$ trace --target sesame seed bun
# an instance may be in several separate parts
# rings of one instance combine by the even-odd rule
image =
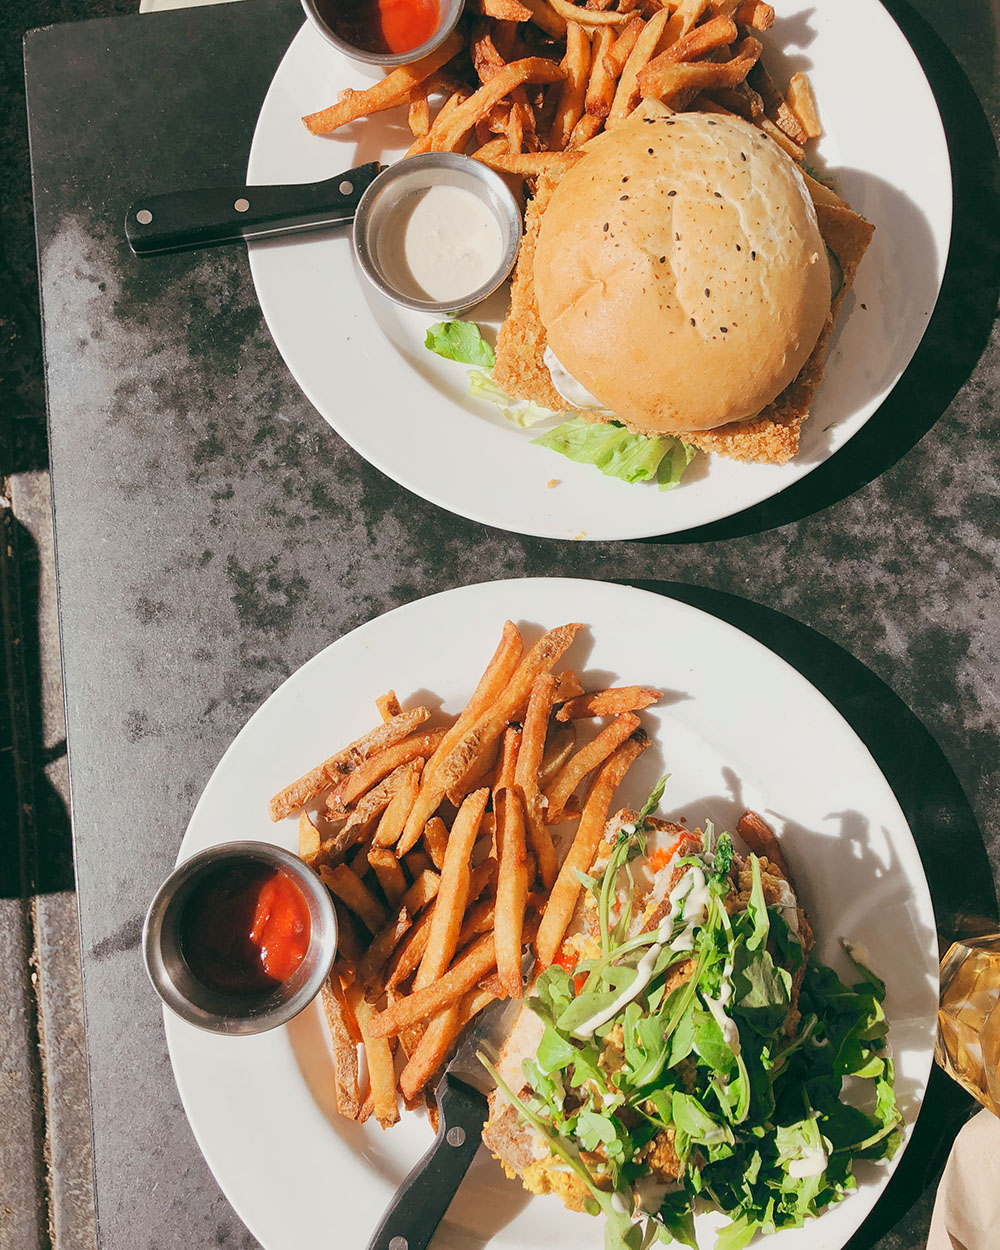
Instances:
[[[534,261],[534,290],[550,347],[567,371],[630,428],[646,433],[705,430],[757,414],[788,386],[806,362],[830,314],[831,286],[827,256],[812,202],[796,164],[755,127],[739,119],[702,114],[674,114],[649,103],[629,120],[593,142],[585,156],[562,177],[542,218]]]

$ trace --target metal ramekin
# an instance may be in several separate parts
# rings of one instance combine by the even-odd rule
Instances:
[[[492,294],[507,278],[516,260],[521,237],[521,213],[512,192],[498,173],[479,161],[456,153],[434,152],[403,159],[382,171],[368,187],[358,205],[353,225],[353,243],[359,263],[368,280],[386,296],[406,308],[432,315],[451,315],[466,311]],[[460,300],[449,302],[415,298],[398,289],[389,281],[379,260],[378,237],[381,228],[405,196],[439,184],[459,186],[473,192],[491,208],[501,229],[503,244],[502,260],[490,280]]]
[[[412,50],[399,53],[378,53],[360,49],[346,42],[333,31],[320,14],[314,0],[301,0],[306,17],[327,42],[351,59],[368,64],[390,68],[410,63],[427,55],[436,49],[454,29],[463,11],[465,0],[439,0],[439,23],[432,37]]]
[[[160,887],[149,908],[143,930],[144,959],[151,982],[166,1005],[185,1021],[208,1031],[231,1035],[247,1035],[266,1031],[283,1024],[303,1010],[319,991],[333,962],[337,946],[336,914],[328,891],[313,871],[299,857],[271,843],[239,841],[214,846],[185,860]],[[195,979],[181,953],[179,923],[183,905],[196,885],[220,866],[251,861],[285,871],[300,888],[308,904],[310,919],[310,942],[305,958],[293,974],[265,996],[251,998],[212,990]]]

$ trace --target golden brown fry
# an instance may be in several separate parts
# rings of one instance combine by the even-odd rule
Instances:
[[[544,805],[538,778],[544,754],[548,723],[556,693],[557,681],[550,673],[540,673],[533,683],[524,720],[524,731],[518,756],[514,784],[524,805],[524,814],[539,873],[545,887],[550,889],[555,880],[558,866],[550,832],[546,827]]]
[[[753,853],[768,860],[778,868],[787,880],[791,880],[787,863],[781,850],[776,836],[768,824],[755,811],[747,810],[742,814],[737,823],[736,830]]]
[[[645,26],[644,20],[637,15],[633,15],[604,54],[604,68],[613,83],[617,81],[637,41]]]
[[[440,883],[440,877],[428,866],[418,874],[404,896],[401,905],[407,909],[414,916],[430,903],[437,895]]]
[[[411,734],[430,714],[427,708],[421,707],[405,713],[362,736],[281,791],[270,800],[270,814],[272,821],[277,821],[309,803],[325,789],[339,781],[345,774],[352,772],[372,755],[394,745]]]
[[[321,836],[319,831],[308,814],[304,810],[300,813],[298,839],[298,853],[300,858],[310,866],[315,866],[321,854]]]
[[[361,1032],[367,1063],[373,1112],[380,1126],[384,1130],[399,1120],[391,1042],[387,1039],[371,1037],[367,1027],[375,1013],[375,1008],[366,1000],[361,986],[356,983],[347,989],[348,1000],[353,1008]]]
[[[607,26],[623,26],[629,19],[629,14],[616,11],[604,11],[589,9],[574,4],[569,0],[548,0],[549,6],[569,24],[576,23],[586,26],[594,27]]]
[[[411,876],[415,881],[424,871],[433,871],[432,863],[428,855],[422,850],[418,848],[413,850],[405,856],[401,857]]]
[[[427,947],[414,982],[414,990],[420,991],[443,975],[456,951],[462,922],[469,899],[470,881],[470,859],[489,794],[486,788],[472,794],[466,799],[457,815],[449,836]]]
[[[567,26],[567,49],[562,65],[567,75],[561,86],[554,121],[549,134],[548,150],[560,153],[567,145],[573,129],[583,113],[591,59],[591,40],[581,25],[574,21]]]
[[[342,827],[335,835],[324,843],[324,851],[332,863],[346,854],[350,847],[364,839],[373,823],[391,804],[399,790],[408,784],[409,764],[402,764],[395,768],[376,785],[362,796]],[[335,811],[340,811],[339,804]]]
[[[425,988],[397,999],[394,1004],[375,1016],[369,1025],[372,1036],[393,1036],[406,1026],[434,1014],[442,1008],[458,1000],[495,966],[495,949],[493,933],[488,933],[479,938],[461,955],[444,975]]]
[[[572,670],[566,670],[556,675],[555,679],[556,683],[553,698],[553,704],[561,704],[584,694],[584,689],[577,674]]]
[[[462,1030],[464,1023],[460,1002],[455,1002],[438,1011],[431,1017],[420,1041],[400,1075],[400,1088],[405,1098],[412,1098],[427,1085],[443,1063]]]
[[[612,798],[630,766],[649,745],[649,739],[640,730],[636,735],[621,745],[602,767],[591,787],[574,840],[561,867],[557,880],[549,896],[536,937],[536,950],[542,967],[548,967],[555,959],[574,910],[581,886],[576,872],[586,873],[590,870],[604,831]]]
[[[330,812],[335,816],[339,813],[347,814],[347,810],[384,777],[402,765],[418,759],[428,759],[445,735],[445,729],[439,729],[412,736],[383,751],[369,759],[351,775],[339,798],[339,804]]]
[[[635,686],[611,688],[582,695],[567,702],[556,713],[555,720],[563,722],[579,719],[615,715],[625,712],[643,710],[660,700],[662,693],[652,688]]]
[[[807,139],[819,138],[823,133],[810,80],[804,72],[797,72],[790,78],[786,95],[788,105],[798,120]]]
[[[403,766],[404,772],[388,806],[380,819],[374,838],[374,844],[379,847],[394,846],[398,840],[419,790],[422,767],[421,760],[415,760]]]
[[[427,852],[435,868],[440,871],[443,865],[448,838],[448,831],[443,821],[440,817],[435,816],[430,819],[424,827],[423,838]]]
[[[544,791],[551,781],[573,753],[577,739],[576,727],[571,723],[554,727],[549,733],[546,743],[545,750],[539,772],[538,785]]]
[[[677,64],[670,59],[669,51],[658,56],[644,68],[639,76],[639,85],[643,96],[667,100],[685,90],[713,90],[718,87],[732,87],[743,81],[760,56],[761,46],[757,40],[747,36],[736,48],[736,54],[730,61],[722,62],[705,61]]]
[[[348,90],[343,92],[338,102],[331,107],[303,117],[304,124],[314,134],[326,134],[348,123],[377,112],[396,107],[407,101],[411,91],[462,50],[463,37],[456,32],[447,37],[439,47],[425,57],[396,69],[384,78],[363,91]]]
[[[524,22],[530,20],[533,12],[518,0],[478,0],[478,7],[484,17],[513,22]]]
[[[499,809],[498,832],[499,867],[495,916],[495,935],[498,972],[508,994],[513,997],[521,996],[521,956],[524,916],[529,884],[525,832],[524,810],[519,792],[511,787],[498,792],[494,800]]]
[[[759,0],[744,0],[735,11],[736,20],[740,25],[762,31],[770,29],[774,22],[775,12],[772,6]]]
[[[454,807],[460,807],[466,796],[486,783],[486,779],[494,770],[500,743],[496,741],[487,746],[464,774],[460,781],[448,787],[447,796]]]
[[[368,862],[374,870],[386,900],[390,907],[398,906],[407,892],[407,884],[401,867],[392,850],[372,846],[367,855]]]
[[[426,766],[422,775],[420,791],[408,817],[404,831],[399,841],[400,854],[404,854],[416,844],[426,823],[436,810],[450,782],[438,785],[437,776],[443,763],[486,708],[495,702],[507,685],[522,658],[523,644],[520,633],[511,621],[506,621],[504,625],[500,641],[468,703],[448,732]]]
[[[622,70],[606,125],[609,129],[621,123],[632,111],[638,102],[640,94],[640,76],[654,55],[670,16],[668,9],[662,9],[651,17],[639,34]],[[643,88],[642,93],[647,94]]]
[[[566,19],[557,13],[548,5],[547,0],[521,0],[531,12],[533,23],[538,26],[548,34],[559,39],[565,35],[567,24]]]
[[[399,944],[413,928],[413,918],[405,907],[401,907],[385,927],[376,934],[358,964],[358,978],[367,987],[372,986],[381,973],[387,962]]]
[[[402,711],[395,690],[390,690],[376,699],[376,705],[384,722],[387,722],[400,715]]]
[[[505,140],[500,140],[503,150],[494,147],[492,143],[486,145],[472,154],[478,160],[496,170],[526,176],[537,176],[544,173],[560,172],[570,167],[579,159],[580,153],[572,152],[539,152],[510,154]]]
[[[574,128],[568,147],[567,155],[583,147],[590,139],[594,138],[603,127],[603,119],[590,113],[585,113]]]
[[[495,105],[517,87],[527,83],[543,83],[559,81],[565,76],[565,71],[554,61],[541,57],[528,57],[509,64],[480,86],[478,90],[458,105],[444,119],[440,113],[427,136],[414,142],[407,155],[428,151],[456,151],[464,145],[478,120],[488,115]]]
[[[732,88],[718,87],[713,89],[711,102],[725,110],[752,121],[763,115],[763,102],[759,94],[744,82]]]
[[[387,913],[383,904],[371,893],[357,874],[345,864],[341,864],[334,868],[324,865],[320,865],[319,874],[324,883],[366,926],[374,935],[387,921]]]
[[[357,1046],[361,1039],[360,1031],[353,1013],[350,1009],[337,970],[335,966],[321,989],[321,1000],[324,1014],[332,1039],[334,1058],[335,1097],[339,1113],[350,1119],[357,1119],[361,1108],[358,1084],[358,1065]]]
[[[639,718],[631,713],[621,713],[589,743],[572,756],[553,779],[546,791],[546,819],[553,824],[571,796],[586,775],[604,762],[640,725]]]
[[[614,95],[615,75],[610,71],[607,61],[608,56],[615,41],[615,33],[610,27],[594,32],[588,81],[585,89],[584,102],[585,115],[590,115],[603,120],[610,110]]]
[[[747,80],[750,86],[760,94],[763,102],[765,115],[789,138],[797,145],[802,146],[808,141],[809,136],[795,113],[789,106],[761,61],[758,61],[749,72]]]
[[[738,37],[738,28],[729,16],[718,15],[695,27],[669,45],[663,55],[676,62],[693,61],[708,53],[727,46]]]
[[[770,120],[765,114],[755,119],[753,123],[772,139],[788,155],[797,162],[801,162],[804,156],[804,149],[793,140],[781,129]]]

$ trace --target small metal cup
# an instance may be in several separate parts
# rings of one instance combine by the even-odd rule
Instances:
[[[439,0],[439,18],[438,25],[430,39],[412,50],[398,53],[381,53],[364,50],[344,41],[327,23],[321,14],[315,0],[300,0],[307,18],[318,32],[334,47],[349,58],[370,65],[391,68],[410,63],[431,53],[443,42],[454,29],[463,11],[465,0]]]
[[[357,208],[353,230],[354,249],[360,265],[367,278],[380,292],[404,307],[431,315],[452,315],[469,310],[493,293],[507,278],[516,260],[521,237],[521,213],[513,194],[498,173],[479,161],[456,153],[433,152],[403,159],[383,170],[367,188]],[[462,187],[476,194],[492,211],[500,227],[503,245],[501,261],[490,280],[460,299],[441,301],[413,297],[393,284],[386,272],[379,255],[379,234],[405,197],[440,184]]]
[[[302,859],[274,844],[250,841],[224,843],[201,852],[182,863],[161,886],[148,909],[143,932],[143,951],[147,971],[153,986],[166,1005],[185,1021],[207,1031],[231,1035],[245,1035],[263,1032],[284,1024],[305,1008],[320,990],[332,964],[337,948],[336,914],[327,889]],[[194,977],[181,951],[180,922],[183,906],[196,886],[221,867],[251,862],[284,871],[300,889],[309,907],[310,941],[304,960],[288,979],[258,997],[214,991]]]

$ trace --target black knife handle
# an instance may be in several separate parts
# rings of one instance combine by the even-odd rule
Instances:
[[[269,186],[213,188],[144,196],[129,207],[125,221],[125,234],[132,251],[140,257],[196,249],[218,244],[334,225],[352,221],[361,196],[382,168],[377,162],[371,162],[319,183]]]
[[[433,1144],[400,1186],[369,1243],[368,1250],[426,1250],[477,1152],[489,1107],[484,1096],[453,1076],[446,1073],[437,1087],[436,1095],[440,1119],[438,1132]]]

